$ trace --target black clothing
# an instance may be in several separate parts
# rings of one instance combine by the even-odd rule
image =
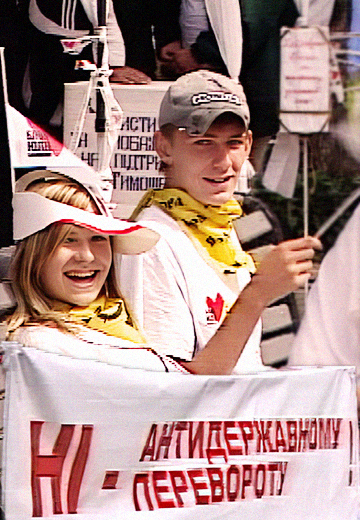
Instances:
[[[113,0],[115,14],[124,40],[126,52],[126,65],[139,70],[143,72],[153,79],[155,78],[156,62],[153,40],[154,39],[157,53],[164,45],[181,39],[179,23],[180,0]]]
[[[242,70],[239,79],[243,86],[249,106],[251,119],[250,126],[255,138],[276,134],[279,128],[280,78],[280,28],[284,26],[293,27],[299,14],[293,0],[240,0],[243,34]],[[208,63],[213,65],[221,72],[226,68],[216,44],[216,40],[212,32],[206,32],[200,34],[192,49],[199,63]]]

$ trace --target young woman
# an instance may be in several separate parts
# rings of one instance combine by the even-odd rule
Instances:
[[[169,356],[157,354],[157,344],[147,344],[142,333],[136,326],[120,296],[113,270],[113,257],[118,253],[142,253],[157,242],[158,234],[137,224],[117,220],[108,215],[101,199],[89,187],[64,175],[46,171],[36,171],[26,175],[17,182],[14,198],[14,239],[19,240],[11,272],[14,293],[17,305],[7,322],[7,337],[28,346],[78,358],[96,359],[127,367],[209,374],[229,374],[234,367],[252,330],[270,299],[292,290],[300,278],[306,278],[311,262],[312,248],[298,260],[301,265],[294,271],[294,261],[290,261],[291,268],[272,282],[268,271],[275,273],[286,260],[282,259],[281,249],[270,255],[265,268],[259,270],[234,304],[222,325],[203,350],[197,353],[192,360],[179,362]],[[266,273],[266,288],[263,283],[264,269]]]
[[[120,251],[138,253],[145,250],[157,241],[157,235],[147,229],[110,217],[99,195],[67,176],[47,171],[36,171],[22,177],[17,183],[13,201],[14,211],[14,238],[19,241],[11,268],[12,286],[17,306],[7,320],[7,338],[18,341],[25,345],[56,353],[80,358],[97,359],[121,366],[154,370],[187,371],[171,359],[159,355],[145,344],[144,338],[131,319],[116,285],[112,265],[113,254]]]

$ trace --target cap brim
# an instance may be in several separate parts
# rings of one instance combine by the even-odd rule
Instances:
[[[224,107],[210,108],[206,110],[203,108],[193,111],[191,115],[191,120],[194,120],[197,115],[198,119],[196,124],[190,121],[188,123],[186,127],[187,134],[191,136],[201,135],[205,134],[213,122],[220,116],[226,113],[230,113],[236,115],[241,122],[244,126],[245,130],[247,130],[248,126],[244,118],[236,109],[232,109],[227,105]]]
[[[138,254],[147,251],[157,243],[159,236],[156,232],[138,224],[104,215],[99,215],[48,199],[35,192],[14,193],[13,200],[14,217],[13,228],[14,240],[21,240],[55,223],[71,224],[84,227],[100,234],[110,235],[114,237],[114,252],[126,254]]]

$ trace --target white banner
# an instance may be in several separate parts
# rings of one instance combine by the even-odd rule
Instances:
[[[6,520],[28,520],[35,518],[70,520],[198,519],[295,520],[356,520],[358,506],[358,445],[354,369],[345,367],[339,368],[277,370],[242,376],[191,376],[126,369],[91,360],[79,360],[9,344],[5,357],[6,377],[5,429],[3,492]]]

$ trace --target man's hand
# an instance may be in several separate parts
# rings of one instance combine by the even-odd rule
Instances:
[[[181,50],[181,45],[180,41],[175,41],[163,46],[160,50],[159,55],[159,59],[164,62],[169,62],[173,61],[174,56],[177,52]]]
[[[110,82],[114,83],[127,84],[147,84],[151,83],[151,78],[142,72],[136,69],[126,66],[121,67],[116,67],[112,68],[113,71],[110,77]]]
[[[260,264],[258,269],[250,284],[253,290],[263,303],[264,307],[268,305],[273,301],[287,294],[304,286],[311,276],[313,267],[312,259],[314,258],[315,250],[322,250],[322,245],[318,238],[311,237],[306,237],[283,242],[274,247],[264,258]]]
[[[197,62],[190,49],[180,49],[173,54],[173,63],[175,71],[179,74],[181,74],[202,68],[202,65]]]

